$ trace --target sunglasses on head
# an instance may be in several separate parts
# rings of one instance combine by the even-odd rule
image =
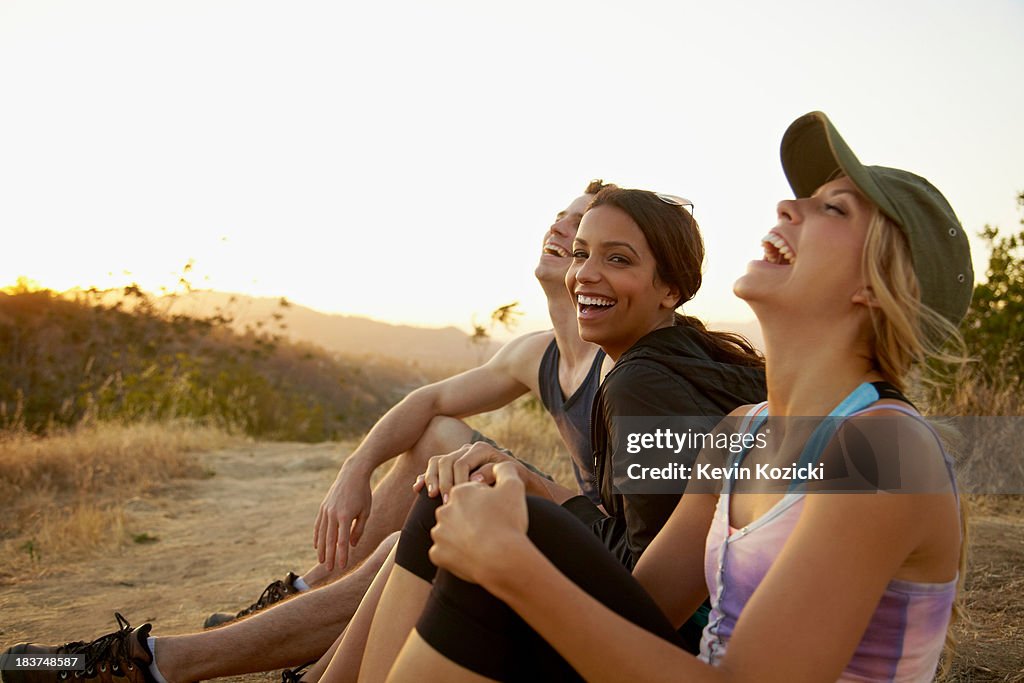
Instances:
[[[655,193],[656,197],[667,204],[675,206],[688,207],[690,213],[693,215],[694,205],[691,200],[679,196],[663,193]]]

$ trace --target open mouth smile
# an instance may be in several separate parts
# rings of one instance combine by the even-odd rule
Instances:
[[[590,318],[596,315],[603,313],[616,305],[616,300],[606,297],[597,295],[577,294],[577,302],[578,316],[581,318]]]
[[[552,241],[549,241],[544,244],[543,251],[544,254],[556,256],[562,258],[566,258],[570,256],[570,252]]]
[[[764,249],[764,259],[766,262],[778,265],[792,265],[795,261],[795,252],[785,239],[776,232],[772,231],[762,238],[762,245]]]

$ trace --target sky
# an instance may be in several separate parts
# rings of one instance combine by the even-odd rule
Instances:
[[[730,288],[749,260],[761,257],[760,238],[775,222],[775,204],[791,195],[779,165],[778,142],[790,121],[811,110],[825,111],[863,162],[912,169],[942,189],[971,235],[987,224],[1018,229],[1017,193],[1024,189],[1024,88],[1024,2],[925,0],[825,3],[818,1],[743,2],[391,0],[367,2],[0,0],[0,287],[24,276],[52,289],[138,283],[147,289],[174,288],[187,262],[192,286],[289,299],[319,310],[420,325],[468,327],[498,306],[517,300],[526,315],[519,331],[544,327],[547,308],[532,274],[546,226],[594,178],[691,198],[707,244],[703,291],[684,310],[716,323],[754,318]],[[974,239],[976,276],[984,277],[986,250]]]

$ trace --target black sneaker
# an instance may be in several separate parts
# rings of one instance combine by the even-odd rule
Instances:
[[[3,670],[2,677],[3,683],[56,683],[77,679],[98,679],[96,683],[155,683],[148,670],[153,658],[147,643],[152,624],[147,623],[134,629],[120,613],[115,613],[119,630],[101,637],[91,642],[78,641],[57,645],[46,645],[34,643],[20,643],[5,651],[4,655],[56,656],[61,655],[84,655],[84,670]]]
[[[259,611],[290,596],[300,593],[299,589],[295,587],[294,582],[299,578],[294,572],[289,572],[283,580],[277,580],[268,585],[255,603],[235,614],[220,612],[211,614],[205,621],[203,627],[207,629],[212,628]]]
[[[281,683],[300,683],[302,677],[310,666],[316,663],[316,659],[293,669],[284,669],[281,673]]]

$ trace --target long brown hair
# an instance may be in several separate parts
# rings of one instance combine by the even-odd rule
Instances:
[[[662,200],[654,193],[649,191],[606,186],[596,195],[589,208],[605,205],[616,207],[629,215],[643,233],[656,260],[656,276],[660,282],[676,287],[680,293],[676,308],[692,299],[702,284],[701,268],[704,258],[704,245],[698,225],[692,215],[685,207]],[[746,338],[738,334],[708,330],[704,323],[696,318],[675,312],[675,325],[684,325],[698,332],[702,343],[716,360],[740,365],[759,366],[764,364],[763,357]]]

